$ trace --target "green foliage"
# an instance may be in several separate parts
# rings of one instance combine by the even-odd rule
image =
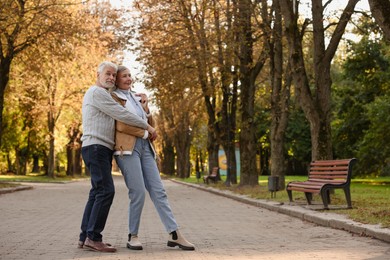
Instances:
[[[366,114],[370,120],[369,128],[365,132],[364,137],[360,143],[358,154],[358,156],[364,165],[364,167],[360,172],[367,174],[373,173],[376,176],[390,176],[390,145],[389,147],[390,139],[389,131],[390,123],[390,92],[388,95],[381,97],[377,97],[374,102],[366,105],[367,112]]]
[[[384,57],[384,47],[380,42],[363,37],[361,41],[357,43],[351,43],[351,48],[352,54],[349,56],[344,64],[345,76],[347,79],[349,78],[361,84],[363,88],[366,88],[367,92],[365,97],[369,99],[382,90],[380,89],[372,88],[373,85],[377,86],[385,82],[388,77],[386,72],[389,67],[389,61],[385,55]]]
[[[366,35],[359,43],[351,43],[350,48],[350,55],[342,66],[343,69],[341,79],[334,84],[334,98],[335,110],[334,119],[332,123],[333,129],[333,140],[336,158],[347,158],[354,157],[358,158],[355,174],[365,176],[369,175],[378,176],[389,176],[389,164],[390,150],[384,144],[388,143],[387,132],[390,125],[389,93],[390,71],[389,47],[379,40],[375,40],[369,39]]]
[[[310,131],[309,124],[304,116],[303,111],[299,109],[296,109],[291,112],[289,119],[289,123],[286,134],[286,140],[289,146],[287,150],[288,150],[290,156],[291,156],[295,159],[302,161],[310,161],[311,155],[311,148]]]
[[[292,108],[289,119],[288,127],[287,127],[285,140],[286,142],[286,150],[288,153],[288,158],[291,170],[293,172],[287,172],[287,174],[303,174],[307,173],[305,169],[306,167],[305,163],[309,163],[311,160],[311,145],[310,128],[309,124],[304,115],[303,111],[297,108]]]

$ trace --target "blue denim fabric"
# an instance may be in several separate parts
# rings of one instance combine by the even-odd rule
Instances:
[[[87,236],[94,241],[102,241],[102,237],[101,233],[104,229],[111,205],[114,197],[115,191],[114,185],[111,172],[112,168],[112,161],[113,151],[106,147],[101,145],[91,145],[82,148],[82,157],[91,175],[91,183],[92,187],[89,193],[88,201],[87,201],[82,220],[81,227],[80,240],[84,242]]]
[[[116,161],[121,171],[128,189],[128,195],[130,200],[129,205],[129,233],[137,236],[139,228],[141,215],[143,209],[145,198],[145,187],[148,192],[153,203],[167,232],[169,233],[178,229],[178,226],[174,217],[168,201],[167,195],[161,180],[160,175],[154,155],[148,140],[137,138],[133,153],[130,155],[123,155],[115,156]]]

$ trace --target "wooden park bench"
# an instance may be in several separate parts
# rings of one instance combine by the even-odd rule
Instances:
[[[209,179],[210,180],[214,183],[216,183],[218,176],[218,171],[219,167],[213,167],[212,171],[209,175],[203,176],[204,183],[209,183]]]
[[[308,180],[301,182],[295,181],[287,183],[286,189],[291,203],[292,201],[292,191],[297,191],[304,192],[308,204],[311,204],[313,194],[320,194],[324,208],[325,209],[329,209],[327,204],[330,204],[330,191],[334,189],[343,189],[346,197],[348,208],[352,208],[350,189],[352,170],[352,166],[356,161],[355,157],[351,159],[333,160],[320,160],[311,162],[308,176]]]

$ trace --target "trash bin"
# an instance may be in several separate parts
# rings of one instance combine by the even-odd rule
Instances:
[[[201,174],[200,171],[196,171],[196,178],[199,180],[201,178]]]
[[[275,197],[276,193],[279,189],[279,177],[277,176],[269,176],[268,179],[268,189],[271,193],[271,197]]]

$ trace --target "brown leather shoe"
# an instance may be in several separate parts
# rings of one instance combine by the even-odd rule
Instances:
[[[102,252],[107,252],[112,253],[117,251],[118,250],[114,247],[106,246],[108,245],[102,242],[96,241],[90,240],[92,239],[87,238],[84,244],[84,247],[95,251]]]
[[[78,242],[78,246],[77,247],[81,249],[82,249],[84,245],[84,241],[79,240]],[[112,245],[108,243],[104,243],[109,247],[112,247]]]

